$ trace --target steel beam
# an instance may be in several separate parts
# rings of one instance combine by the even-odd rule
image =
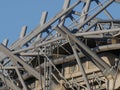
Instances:
[[[83,66],[80,59],[76,49],[74,41],[71,41],[69,37],[68,37],[70,45],[71,45],[73,51],[77,62],[81,72],[83,76],[85,82],[87,86],[87,88],[88,90],[92,90],[89,83],[88,79]]]
[[[44,25],[46,23],[47,15],[48,17],[48,12],[45,11],[44,13],[43,11],[40,22],[40,26]]]
[[[22,76],[19,71],[17,67],[15,67],[15,69],[17,73],[19,80],[20,80],[23,87],[23,90],[28,90],[28,89],[22,77]]]
[[[29,65],[25,63],[23,59],[21,58],[20,58],[12,53],[11,54],[11,50],[10,50],[2,44],[0,44],[0,51],[6,54],[8,58],[9,57],[11,60],[15,60],[17,62],[19,62],[28,73],[36,78],[36,79],[41,80],[41,77],[43,82],[44,80],[44,78],[42,74],[38,72],[33,68]],[[56,86],[56,83],[54,81],[50,82],[54,84],[51,85]],[[15,61],[13,61],[13,62],[14,62]],[[16,88],[16,90],[17,90],[17,89]]]
[[[106,15],[107,15],[110,20],[113,20],[114,19],[110,13],[105,9],[104,11]],[[95,0],[98,5],[102,8],[103,6],[101,2],[99,0]]]
[[[14,90],[23,90],[21,89],[16,85],[13,83],[14,82],[10,80],[5,76],[1,73],[0,72],[0,77],[5,84],[9,87]]]
[[[108,3],[99,10],[93,15],[91,16],[78,26],[79,28],[77,29],[80,29],[87,23],[95,17],[100,13],[112,3],[113,3],[114,0],[109,0]]]
[[[24,69],[29,72],[29,74],[33,75],[35,77],[39,80],[40,80],[40,74],[36,71],[30,66],[23,61],[22,59],[11,53],[11,52],[8,48],[1,44],[0,45],[0,51],[1,51],[9,57],[11,58],[11,60],[14,60],[18,62],[23,65]],[[14,62],[15,61],[13,61],[13,62]]]
[[[69,86],[72,90],[75,90],[71,84],[69,83],[71,82],[68,82],[58,69],[56,67],[53,63],[51,59],[49,59],[47,55],[44,54],[45,58],[49,61],[50,65],[54,67],[53,68],[57,71],[60,76]]]
[[[8,45],[8,41],[10,40],[7,39],[3,39],[5,40],[1,43],[6,46]]]
[[[103,52],[111,50],[115,50],[120,49],[120,44],[113,44],[109,45],[106,45],[93,48],[92,50],[97,53]],[[68,55],[70,56],[65,56],[61,58],[55,59],[53,61],[54,64],[56,65],[65,63],[75,60],[75,59],[74,55]],[[79,54],[78,52],[79,57],[82,58],[86,56],[80,52]],[[41,64],[41,67],[43,67],[43,64]],[[37,54],[36,53],[36,55],[37,55]],[[48,63],[48,65],[49,65],[49,64]]]
[[[21,39],[26,35],[27,27],[28,26],[23,26],[21,30],[20,39]]]
[[[120,28],[115,28],[117,29],[111,29],[105,30],[107,29],[103,30],[93,31],[88,32],[76,33],[75,36],[82,36],[93,35],[97,35],[101,34],[108,33],[120,32]]]
[[[85,3],[85,4],[80,17],[80,23],[82,23],[86,20],[88,13],[87,12],[89,11],[91,0],[87,0]]]
[[[40,26],[36,27],[32,32],[23,38],[24,39],[19,40],[13,44],[10,48],[12,50],[18,47],[21,47],[27,43],[39,34],[46,29],[56,21],[62,17],[63,15],[68,14],[68,11],[70,14],[70,10],[71,12],[73,8],[78,5],[81,1],[80,0],[78,1],[68,8],[66,10],[62,11],[54,17],[48,22],[43,25],[42,27]]]
[[[77,43],[83,51],[84,50],[85,53],[86,53],[96,61],[95,63],[97,62],[99,66],[99,65],[102,66],[102,67],[99,67],[104,74],[108,74],[108,72],[107,71],[110,70],[111,67],[105,62],[100,58],[96,55],[96,53],[90,50],[90,48],[88,48],[86,45],[81,42],[80,40],[79,40],[74,36],[69,31],[65,26],[59,26],[61,29],[60,29],[61,31],[58,31],[61,32],[62,31],[65,35],[68,35],[74,42]],[[115,71],[113,70],[110,72],[111,75],[114,75],[115,74]],[[104,67],[104,70],[103,67]],[[63,34],[61,33],[63,35]],[[106,72],[105,72],[106,71]]]
[[[79,0],[78,1],[65,10],[60,12],[61,13],[59,13],[48,22],[46,23],[42,26],[38,25],[40,26],[37,27],[29,34],[22,39],[18,39],[17,41],[12,44],[13,45],[8,48],[11,50],[13,50],[19,47],[20,48],[21,47],[27,43],[35,37],[40,34],[40,33],[46,29],[52,24],[63,16],[63,15],[71,13],[69,12],[73,10],[72,9],[78,5],[81,1]],[[0,61],[1,61],[7,57],[5,55],[1,55],[4,57],[0,57]]]

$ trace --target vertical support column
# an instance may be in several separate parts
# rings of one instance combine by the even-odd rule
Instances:
[[[67,83],[72,90],[75,90],[73,87],[66,79],[56,67],[53,63],[52,60],[51,60],[45,55],[44,55],[49,62],[53,67],[59,74],[62,79]]]
[[[113,78],[109,78],[108,83],[109,87],[108,85],[108,90],[113,90],[113,86],[114,88],[113,84],[114,86],[113,82],[114,84],[114,79]]]
[[[23,26],[21,30],[20,39],[21,39],[26,35],[27,27],[28,26]]]
[[[87,86],[88,90],[91,90],[91,88],[87,77],[85,73],[85,71],[83,67],[80,59],[77,52],[75,47],[75,43],[73,42],[72,44],[70,40],[69,40],[71,46],[74,53],[76,59],[81,72],[83,76],[85,82]]]
[[[8,39],[3,39],[5,40],[1,43],[5,46],[9,45],[8,44]]]
[[[62,29],[58,26],[55,27],[55,28],[60,34],[61,32],[61,34],[64,38],[68,38],[65,36],[67,36],[63,30],[62,32]],[[96,66],[100,68],[101,71],[104,71],[104,67],[97,62],[96,60],[92,59],[96,65]],[[77,42],[73,40],[75,42],[78,44],[80,41],[77,40]],[[71,36],[71,39],[76,38],[74,37],[72,38]],[[67,30],[68,33],[67,34],[70,32],[68,31]]]
[[[48,73],[47,68],[47,64],[46,66],[47,62],[46,58],[44,58],[44,88],[42,89],[47,90],[48,89],[47,86],[47,71]]]
[[[51,87],[51,82],[52,78],[51,75],[52,71],[52,67],[53,66],[49,65],[49,90],[53,89]]]
[[[40,26],[43,26],[41,25],[45,24],[47,18],[48,12],[44,11],[46,12],[42,12],[42,14],[40,22]]]
[[[28,90],[25,84],[25,82],[24,82],[22,77],[17,67],[15,67],[15,69],[20,80],[23,87],[23,90]]]
[[[87,13],[89,9],[91,1],[92,0],[87,0],[85,3],[85,5],[83,9],[81,14],[80,23],[83,23],[85,20],[88,14]]]
[[[88,47],[74,36],[74,35],[71,34],[67,28],[67,27],[60,25],[61,31],[65,34],[66,34],[76,43],[77,43],[84,52],[85,54],[86,52],[89,56],[90,57],[94,60],[92,61],[95,61],[96,64],[96,62],[99,64],[97,64],[102,72],[107,76],[108,73],[111,73],[109,74],[114,75],[115,74],[115,70],[114,69],[110,71],[111,67],[98,56],[97,55],[97,54],[91,51],[89,47]],[[63,35],[62,32],[61,34]]]

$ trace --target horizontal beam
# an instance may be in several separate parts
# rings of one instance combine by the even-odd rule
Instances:
[[[23,67],[28,73],[36,78],[36,79],[44,81],[44,76],[40,73],[36,71],[36,70],[26,63],[25,64],[24,60],[13,54],[11,50],[10,50],[2,44],[0,44],[0,51],[7,55],[7,58],[8,56],[11,60],[12,61],[14,62],[14,60],[20,63]],[[53,86],[56,86],[56,83],[52,80],[51,82]],[[17,88],[16,90],[18,90]]]
[[[109,45],[100,46],[90,49],[93,51],[97,53],[103,52],[111,50],[115,50],[120,49],[120,44],[113,44]],[[74,55],[68,55],[70,56],[65,56],[61,58],[55,59],[53,61],[54,64],[56,65],[65,63],[75,60],[75,59]],[[78,54],[80,58],[85,57],[85,55],[80,52],[79,54],[78,52]],[[45,64],[41,64],[41,67],[45,66],[43,65]],[[36,53],[36,55],[37,55],[37,54]],[[49,63],[48,64],[49,66]]]
[[[23,65],[24,68],[27,72],[35,77],[39,80],[40,78],[40,74],[36,71],[30,66],[23,61],[23,60],[12,53],[11,52],[8,48],[1,44],[0,45],[0,51],[7,55],[14,63],[14,60],[18,62]]]
[[[81,36],[94,35],[98,34],[109,33],[116,32],[120,31],[120,28],[118,28],[114,29],[102,30],[95,31],[85,32],[81,33],[83,32],[79,33],[76,33],[75,36]]]

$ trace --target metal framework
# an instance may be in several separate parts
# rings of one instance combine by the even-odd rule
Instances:
[[[74,2],[71,0],[64,0],[64,2],[62,10],[50,20],[47,19],[48,12],[43,12],[41,17],[40,24],[30,33],[26,35],[27,26],[23,26],[21,32],[20,37],[10,46],[8,46],[8,40],[5,39],[0,45],[0,89],[3,90],[119,90],[120,86],[120,71],[119,73],[120,65],[120,20],[113,17],[107,9],[112,3],[119,5],[120,1],[118,0],[104,0],[106,1],[98,0],[74,0]],[[119,8],[118,11],[115,12],[119,12]],[[101,13],[103,16],[102,18]]]

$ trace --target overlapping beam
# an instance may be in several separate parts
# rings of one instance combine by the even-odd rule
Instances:
[[[54,55],[51,54],[50,59],[46,56],[47,58],[52,64],[56,69],[58,72],[58,70],[55,65],[66,63],[76,59],[79,66],[84,77],[84,82],[85,82],[88,89],[89,90],[91,90],[91,87],[89,83],[89,79],[88,79],[81,62],[81,57],[87,56],[86,57],[91,57],[91,62],[93,61],[98,68],[105,74],[103,76],[109,77],[107,76],[111,75],[114,77],[116,70],[109,65],[99,57],[96,53],[98,52],[111,50],[120,49],[119,44],[108,45],[95,47],[91,50],[88,46],[81,41],[81,39],[87,39],[86,37],[94,38],[98,35],[109,33],[110,37],[106,37],[110,39],[114,37],[115,38],[119,38],[113,36],[117,34],[116,33],[120,31],[119,24],[120,20],[114,20],[110,13],[106,10],[107,7],[114,2],[119,2],[119,0],[107,0],[105,4],[101,4],[101,2],[97,0],[94,1],[98,3],[97,4],[101,8],[92,15],[89,15],[89,11],[91,3],[95,0],[77,0],[73,5],[70,4],[72,0],[65,0],[63,7],[61,12],[57,14],[57,15],[47,22],[46,21],[47,16],[47,12],[43,12],[41,20],[39,25],[32,32],[27,35],[25,34],[26,32],[27,27],[26,26],[22,28],[22,31],[19,39],[8,48],[7,45],[7,41],[0,45],[0,61],[5,61],[6,63],[12,62],[14,66],[10,68],[8,67],[4,67],[2,68],[9,70],[7,68],[11,69],[11,68],[17,72],[18,78],[22,85],[24,90],[28,90],[27,89],[28,86],[26,86],[23,78],[21,74],[17,65],[21,65],[22,68],[29,73],[29,75],[34,77],[39,80],[41,80],[40,77],[42,77],[42,81],[45,80],[46,75],[43,77],[40,72],[36,71],[37,66],[34,68],[29,65],[24,61],[33,59],[38,56],[38,52],[35,51],[38,50],[38,51],[43,47],[49,45],[51,45],[50,50],[53,49],[60,49],[58,43],[55,46],[55,42],[59,42],[60,45],[63,45],[65,43],[70,43],[70,49],[72,46],[73,55],[70,54],[69,56],[64,55],[61,57],[54,58]],[[53,37],[47,40],[43,37],[40,37],[43,35],[41,35],[44,31],[48,32],[48,29],[53,29],[54,23],[56,24],[57,22],[57,27],[56,25],[55,29],[59,35],[53,35]],[[73,9],[81,3],[79,2],[83,2],[85,4],[83,7],[82,11],[79,16],[81,16],[80,17],[79,21],[75,20],[74,15],[72,17],[73,11],[78,12]],[[68,17],[69,18],[70,18],[74,25],[77,30],[78,31],[82,31],[78,33],[72,33],[72,29],[71,29],[65,25]],[[20,88],[1,73],[0,78],[4,78],[8,82],[6,83],[10,88],[10,84],[12,86],[11,88],[15,90],[21,90],[21,88]],[[95,21],[96,16],[100,14],[103,10],[110,20],[105,20],[99,19],[101,20],[100,22],[97,18]],[[59,72],[63,77],[59,78],[61,79],[63,78],[70,87],[74,90],[74,89],[70,82],[65,79],[61,72]],[[106,23],[107,25],[111,27],[109,29],[103,28]],[[39,64],[38,67],[46,68],[43,65],[43,61],[40,66]],[[97,28],[102,28],[102,30],[96,29],[97,24],[101,25]],[[39,54],[43,57],[44,57],[43,53]],[[49,66],[50,64],[48,61],[46,64]],[[6,65],[4,62],[2,62],[3,66]],[[87,25],[87,29],[83,26]],[[59,54],[58,50],[55,54]],[[117,22],[117,28],[114,24],[116,24]],[[49,37],[49,33],[47,33],[48,38]],[[73,42],[75,45],[71,46]],[[42,41],[41,42],[41,38],[44,38]],[[82,52],[83,53],[78,53],[78,51]],[[101,37],[99,38],[104,38],[105,36]],[[94,32],[93,29],[92,29],[94,26]],[[8,57],[10,58],[8,60],[7,56]],[[47,52],[45,52],[46,54],[47,56]],[[33,42],[30,41],[34,40],[33,41]],[[26,47],[23,46],[27,45],[26,46]]]

